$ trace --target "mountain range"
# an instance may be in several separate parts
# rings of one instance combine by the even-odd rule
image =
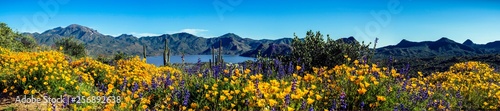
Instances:
[[[24,35],[28,35],[34,37],[38,43],[50,46],[54,44],[56,40],[65,37],[74,37],[85,44],[89,55],[111,55],[120,52],[135,55],[140,55],[143,51],[143,46],[147,46],[147,56],[156,56],[164,54],[163,53],[165,39],[167,41],[169,49],[171,50],[172,55],[179,55],[183,54],[192,55],[205,54],[207,55],[211,53],[211,48],[218,49],[222,46],[222,54],[229,55],[238,55],[243,54],[247,56],[254,56],[255,54],[250,52],[266,51],[270,50],[268,46],[276,45],[284,49],[275,50],[275,53],[289,53],[291,49],[290,45],[293,39],[289,38],[284,38],[273,40],[263,39],[259,40],[255,40],[248,38],[243,38],[233,33],[228,33],[218,37],[210,38],[206,38],[200,37],[187,33],[165,34],[158,36],[136,37],[132,35],[123,34],[116,37],[102,34],[95,30],[87,27],[75,24],[73,24],[66,27],[59,27],[48,30],[42,33],[23,33]],[[268,55],[272,53],[269,51]]]
[[[255,57],[259,52],[263,55],[280,54],[291,53],[291,46],[292,38],[284,38],[273,40],[266,39],[256,40],[248,38],[243,38],[233,33],[228,33],[218,37],[210,38],[199,37],[188,33],[165,34],[158,36],[137,37],[132,35],[123,34],[116,37],[102,34],[91,28],[75,24],[65,27],[59,27],[48,30],[42,33],[23,33],[23,34],[32,36],[36,39],[38,43],[50,46],[54,44],[55,40],[65,37],[74,37],[85,44],[89,55],[111,55],[120,52],[134,55],[138,55],[142,54],[143,46],[147,46],[147,56],[154,56],[162,55],[165,41],[166,40],[171,51],[172,55],[180,55],[183,53],[189,55],[207,55],[211,53],[211,48],[219,49],[222,46],[222,54],[231,55],[238,55],[250,57]],[[445,37],[435,41],[412,42],[405,39],[401,40],[398,44],[377,48],[375,57],[385,57],[392,56],[398,58],[421,57],[450,56],[465,56],[487,54],[493,54],[500,53],[500,41],[496,41],[485,44],[476,44],[469,39],[462,43],[459,43]],[[340,38],[346,41],[356,41],[353,36],[348,38]]]
[[[392,56],[397,58],[400,57],[406,58],[413,57],[425,57],[448,56],[468,56],[488,54],[493,54],[500,53],[500,41],[496,41],[485,44],[476,44],[469,39],[468,39],[462,43],[459,43],[445,37],[443,37],[438,40],[434,41],[411,42],[405,39],[401,40],[398,44],[379,48],[375,49],[378,57],[383,57]]]

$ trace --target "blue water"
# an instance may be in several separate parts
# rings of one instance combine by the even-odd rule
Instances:
[[[197,63],[199,58],[201,61],[202,62],[209,62],[209,58],[210,60],[212,57],[212,55],[185,55],[184,59],[185,61],[185,63]],[[223,55],[222,57],[224,60],[224,62],[235,63],[243,62],[249,60],[253,60],[256,58],[238,56],[236,55]],[[146,61],[148,62],[146,63],[154,64],[158,66],[163,65],[163,56],[151,56],[153,57],[148,57]],[[171,56],[170,58],[170,62],[173,63],[182,63],[182,61],[181,56]],[[213,60],[212,61],[213,63]]]

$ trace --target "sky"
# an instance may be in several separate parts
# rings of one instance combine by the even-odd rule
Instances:
[[[65,27],[72,24],[77,24],[89,27],[98,31],[102,34],[116,36],[123,34],[131,34],[139,37],[184,32],[207,38],[220,36],[227,33],[234,33],[244,38],[261,39],[277,39],[285,37],[294,37],[294,33],[300,38],[304,37],[307,30],[318,31],[335,39],[343,37],[354,36],[358,41],[372,42],[379,37],[378,46],[394,45],[403,39],[414,41],[435,41],[442,37],[446,37],[460,43],[468,39],[480,44],[500,40],[500,1],[494,0],[371,0],[266,0],[129,0],[103,0],[99,1],[83,0],[2,0],[0,4],[0,22],[6,23],[13,29],[20,32],[41,32],[58,27]]]

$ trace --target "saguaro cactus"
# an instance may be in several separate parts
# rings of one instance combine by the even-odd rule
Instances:
[[[170,51],[168,47],[167,39],[165,39],[164,44],[164,48],[165,46],[164,50],[163,57],[164,66],[167,66],[165,65],[170,64]]]
[[[219,50],[218,59],[219,65],[222,65],[222,54],[221,56],[222,52],[222,40],[220,40],[219,43],[220,43]]]
[[[145,45],[143,45],[143,55],[145,61],[146,59],[146,50],[147,46]]]
[[[213,46],[211,47],[211,51],[212,59],[210,59],[214,61],[214,62],[213,65],[211,61],[210,63],[210,67],[213,68],[211,67],[215,65],[214,64],[216,64],[215,60],[216,62],[215,57],[215,51]]]

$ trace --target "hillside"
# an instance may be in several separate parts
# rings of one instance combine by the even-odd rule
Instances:
[[[64,37],[74,37],[85,44],[90,56],[91,55],[109,55],[121,52],[134,55],[138,55],[142,54],[143,45],[147,45],[147,56],[155,56],[163,54],[164,45],[164,41],[167,40],[169,49],[170,48],[173,55],[187,54],[191,55],[204,54],[210,54],[210,48],[212,47],[217,49],[220,48],[220,44],[222,41],[222,54],[233,55],[239,55],[257,49],[260,45],[279,44],[285,47],[282,48],[290,48],[289,44],[291,44],[292,38],[285,38],[274,40],[263,39],[261,40],[255,40],[247,38],[243,38],[233,33],[228,33],[218,37],[210,38],[199,37],[188,33],[164,34],[159,36],[137,37],[125,34],[115,37],[107,35],[104,35],[93,29],[84,26],[73,24],[66,27],[58,27],[41,33],[23,33],[23,34],[32,36],[36,39],[38,43],[51,46],[56,42],[54,41]],[[278,49],[281,50],[291,50],[289,49]]]
[[[385,58],[389,56],[392,56],[396,58],[410,58],[415,57],[419,58],[424,57],[432,57],[447,56],[451,57],[458,56],[471,56],[485,54],[494,54],[500,52],[500,41],[492,42],[485,44],[474,44],[471,40],[467,40],[463,43],[458,43],[445,37],[438,40],[434,41],[412,42],[404,39],[396,45],[392,45],[376,49],[377,53],[376,57],[381,57]]]

